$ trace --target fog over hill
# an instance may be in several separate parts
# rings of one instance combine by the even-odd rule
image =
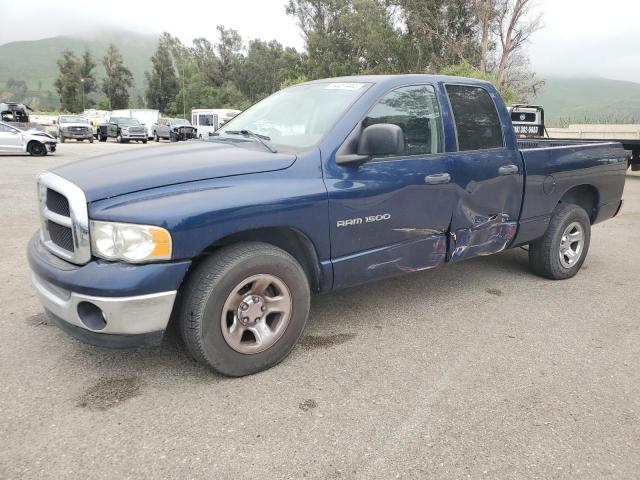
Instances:
[[[98,64],[95,70],[96,79],[104,78],[104,70],[100,61],[110,43],[115,44],[121,52],[125,63],[133,74],[135,83],[132,95],[133,100],[144,91],[144,72],[150,68],[150,58],[157,45],[158,36],[119,30],[109,30],[81,36],[60,36],[38,40],[13,42],[0,45],[0,78],[0,96],[6,96],[6,82],[11,78],[15,80],[24,80],[28,88],[27,98],[31,97],[40,98],[45,108],[52,98],[57,105],[57,95],[53,84],[58,75],[57,60],[65,49],[70,49],[79,56],[88,48]],[[19,99],[1,98],[4,100],[23,100]]]

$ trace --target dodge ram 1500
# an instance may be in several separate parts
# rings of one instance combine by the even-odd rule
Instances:
[[[185,143],[113,154],[55,168],[38,177],[41,229],[30,241],[28,252],[33,282],[43,305],[63,330],[91,344],[116,347],[159,343],[171,317],[176,321],[191,355],[224,375],[241,376],[267,369],[285,358],[303,332],[309,312],[310,294],[330,291],[396,275],[429,269],[527,244],[531,271],[548,279],[566,279],[577,274],[588,253],[592,225],[615,216],[621,207],[625,175],[625,153],[619,143],[577,143],[549,146],[542,140],[518,142],[506,107],[491,83],[463,78],[425,75],[347,77],[314,81],[287,88],[254,105],[217,131],[210,141]]]

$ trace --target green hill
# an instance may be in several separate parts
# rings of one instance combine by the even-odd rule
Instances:
[[[640,83],[599,78],[591,78],[580,77],[576,78],[546,78],[545,85],[538,96],[534,98],[532,103],[541,104],[545,109],[546,123],[553,126],[561,126],[571,123],[640,123]]]
[[[79,56],[87,47],[98,62],[95,72],[98,79],[104,78],[104,70],[99,61],[105,53],[109,44],[114,43],[121,52],[128,68],[132,71],[135,84],[130,98],[134,99],[144,91],[144,71],[150,69],[150,58],[157,45],[158,36],[116,30],[98,32],[91,38],[68,36],[62,36],[31,41],[11,42],[0,46],[0,96],[4,97],[13,93],[6,90],[6,81],[10,79],[26,81],[28,91],[23,98],[7,98],[7,100],[28,101],[33,102],[36,97],[43,107],[56,107],[48,104],[52,101],[58,102],[53,84],[58,74],[57,61],[64,49],[70,49]]]

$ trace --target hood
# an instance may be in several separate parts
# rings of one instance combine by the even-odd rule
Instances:
[[[85,127],[90,128],[90,126],[88,123],[74,122],[67,122],[63,123],[60,123],[59,126],[60,128],[77,127]]]
[[[56,138],[50,134],[45,132],[41,130],[34,129],[31,129],[23,131],[24,134],[31,136],[42,137],[46,137],[46,139],[52,140],[56,140]]]
[[[105,155],[65,165],[51,171],[61,176],[78,186],[84,191],[88,202],[153,188],[169,185],[228,176],[264,172],[285,169],[291,166],[297,157],[293,154],[273,153],[260,149],[241,147],[231,143],[221,143],[201,141],[188,142],[137,149],[133,148],[120,153]]]

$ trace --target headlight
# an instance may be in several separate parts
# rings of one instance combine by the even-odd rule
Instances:
[[[90,221],[90,233],[92,248],[92,253],[96,256],[109,260],[118,260],[133,263],[140,263],[171,259],[172,249],[172,241],[169,232],[163,228],[155,226],[96,221]]]

